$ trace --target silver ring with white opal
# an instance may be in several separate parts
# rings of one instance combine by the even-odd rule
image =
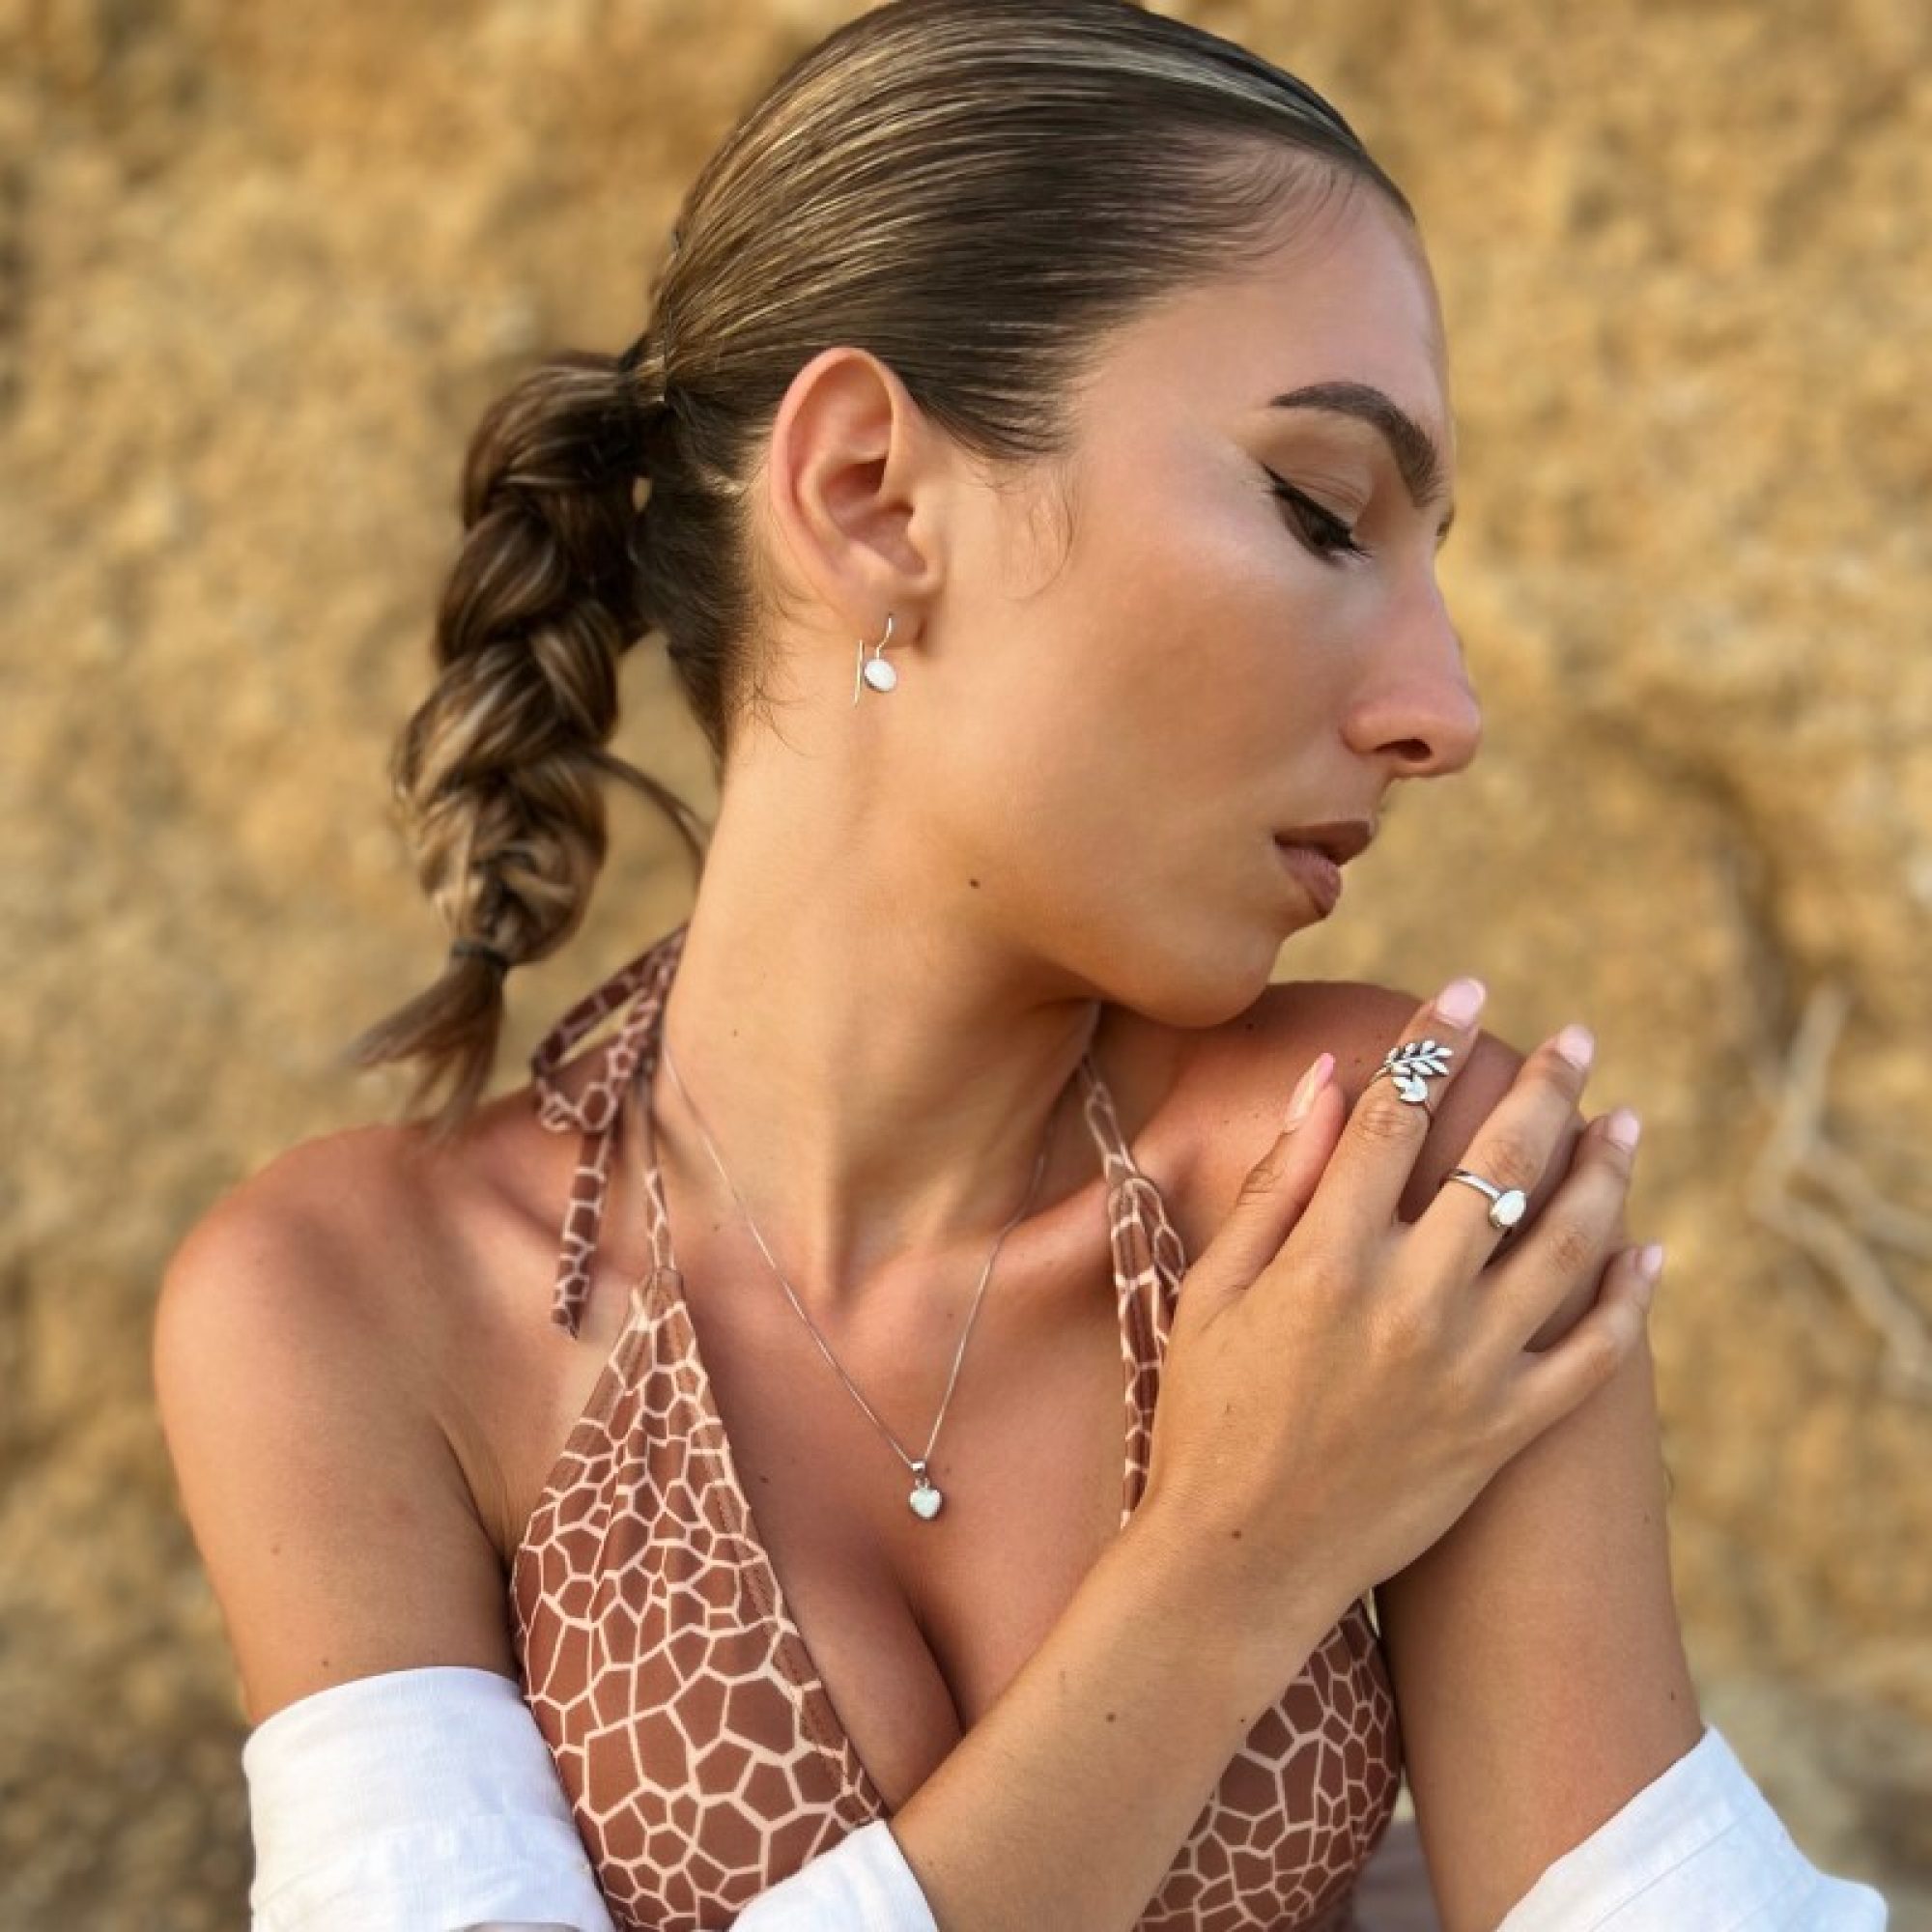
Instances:
[[[1444,1179],[1463,1182],[1483,1192],[1491,1201],[1487,1218],[1491,1224],[1507,1236],[1520,1223],[1526,1208],[1526,1197],[1521,1190],[1515,1188],[1504,1189],[1466,1169],[1459,1168],[1452,1171]]]

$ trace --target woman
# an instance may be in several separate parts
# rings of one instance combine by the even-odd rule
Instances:
[[[856,19],[797,62],[711,159],[686,200],[648,326],[621,356],[556,356],[490,410],[465,469],[466,539],[439,615],[439,683],[408,725],[395,767],[430,892],[457,938],[442,977],[356,1045],[361,1063],[420,1062],[440,1111],[294,1149],[208,1215],[171,1265],[156,1336],[156,1381],[185,1498],[227,1620],[249,1707],[259,1925],[1342,1925],[1407,1772],[1442,1924],[1486,1927],[1578,1876],[1634,1800],[1692,1810],[1747,1781],[1698,1716],[1671,1603],[1638,1251],[1624,1240],[1634,1116],[1581,1117],[1589,1038],[1578,1027],[1524,1056],[1474,1027],[1482,991],[1268,982],[1282,942],[1326,915],[1396,781],[1452,775],[1476,753],[1480,717],[1433,563],[1451,516],[1454,454],[1440,313],[1408,205],[1330,105],[1242,48],[1116,0],[901,0]],[[605,851],[605,775],[663,804],[702,862],[693,914],[556,1021],[524,1088],[485,1105],[507,970],[569,939]],[[609,752],[622,652],[660,633],[720,767],[716,830]]]

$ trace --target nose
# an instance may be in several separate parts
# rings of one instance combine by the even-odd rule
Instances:
[[[1380,649],[1367,654],[1363,682],[1349,715],[1347,733],[1351,747],[1366,756],[1387,760],[1395,779],[1445,775],[1466,767],[1476,754],[1482,737],[1482,713],[1467,669],[1463,642],[1433,578],[1384,636]]]

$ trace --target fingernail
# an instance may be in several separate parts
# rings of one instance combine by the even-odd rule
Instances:
[[[1572,1023],[1564,1027],[1555,1039],[1556,1050],[1565,1060],[1579,1069],[1587,1069],[1591,1064],[1595,1050],[1595,1038],[1589,1029],[1579,1024]]]
[[[1645,1281],[1654,1285],[1661,1275],[1665,1254],[1664,1244],[1653,1242],[1644,1246],[1637,1255],[1635,1264],[1640,1277]]]
[[[1641,1120],[1634,1110],[1620,1106],[1611,1115],[1605,1128],[1608,1138],[1626,1151],[1634,1150],[1637,1144],[1641,1130]]]
[[[1295,1129],[1305,1119],[1315,1100],[1331,1074],[1335,1062],[1334,1054],[1324,1051],[1308,1068],[1293,1093],[1285,1118],[1285,1126],[1290,1131]]]
[[[1438,1014],[1453,1025],[1461,1026],[1467,1025],[1481,1009],[1487,996],[1487,990],[1481,980],[1471,977],[1462,977],[1449,983],[1435,999],[1434,1008]]]

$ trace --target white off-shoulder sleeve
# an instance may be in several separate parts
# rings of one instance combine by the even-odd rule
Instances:
[[[328,1687],[275,1712],[250,1732],[242,1748],[256,1862],[249,1897],[252,1932],[313,1932],[354,1926],[360,1932],[449,1932],[491,1924],[566,1928],[568,1932],[615,1932],[545,1741],[515,1681],[499,1673],[470,1666],[438,1665],[385,1672]]]
[[[1599,1830],[1549,1865],[1502,1921],[1497,1932],[1882,1932],[1888,1921],[1887,1902],[1873,1887],[1822,1873],[1805,1858],[1717,1727],[1707,1723],[1699,1743],[1634,1796]]]
[[[252,1932],[616,1932],[545,1740],[513,1679],[471,1666],[436,1665],[382,1673],[330,1687],[276,1711],[249,1733],[242,1748],[256,1862],[249,1897]],[[752,1932],[938,1932],[935,1919],[885,1820],[863,1827],[755,1900],[734,1922]]]
[[[761,1894],[732,1921],[740,1932],[938,1932],[936,1919],[885,1818],[876,1819],[858,1829],[831,1848],[809,1861],[796,1874]]]

